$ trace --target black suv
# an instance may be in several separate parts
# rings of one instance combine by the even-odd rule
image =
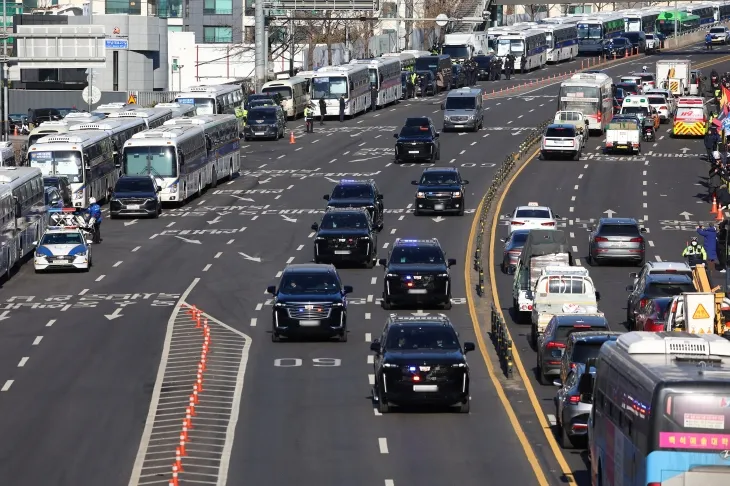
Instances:
[[[353,292],[352,286],[343,286],[334,265],[311,264],[291,264],[286,267],[280,279],[279,286],[267,286],[267,293],[274,295],[272,323],[272,342],[279,342],[281,337],[312,336],[337,337],[340,342],[347,342],[347,306],[346,295]]]
[[[387,413],[391,405],[423,404],[458,406],[461,413],[468,413],[470,409],[470,377],[469,368],[465,354],[476,349],[472,342],[464,342],[462,347],[459,342],[458,335],[448,318],[440,316],[426,317],[408,317],[392,315],[386,322],[381,337],[371,343],[370,348],[375,354],[374,363],[375,381],[372,393],[380,413]]]
[[[427,117],[420,117],[416,118],[409,118],[399,133],[393,135],[397,139],[395,147],[395,163],[408,160],[427,160],[432,163],[440,159],[440,148],[439,133],[436,129],[431,119]]]
[[[468,180],[463,180],[457,168],[447,167],[437,168],[425,168],[419,181],[412,180],[411,184],[417,186],[414,213],[417,216],[427,212],[454,212],[460,215],[464,215],[465,207],[465,185],[469,184]]]
[[[320,224],[314,223],[311,227],[316,233],[314,244],[314,263],[347,262],[364,264],[368,268],[372,268],[375,264],[377,257],[377,235],[369,212],[364,208],[338,208],[330,207],[326,211]]]
[[[455,259],[446,259],[445,254],[436,238],[418,240],[397,238],[390,252],[388,259],[380,259],[379,264],[383,266],[385,270],[384,287],[382,304],[384,309],[391,309],[394,305],[415,304],[424,304],[441,305],[445,309],[451,309],[451,282],[449,268],[457,263]]]
[[[134,176],[126,175],[118,179],[114,189],[110,201],[110,217],[113,219],[120,216],[145,216],[155,218],[159,217],[162,211],[161,201],[159,197],[159,192],[161,192],[161,187],[156,185],[155,181],[151,176],[147,175]]]
[[[583,332],[571,333],[568,337],[565,351],[561,357],[560,379],[561,383],[565,383],[570,371],[576,369],[577,364],[586,364],[589,358],[597,358],[603,343],[617,340],[622,333],[613,331],[589,331]]]
[[[636,317],[649,300],[664,297],[671,297],[686,292],[694,292],[695,288],[691,277],[684,274],[655,274],[649,273],[640,278],[635,285],[630,285],[626,287],[626,291],[628,292],[626,318],[628,330],[632,331],[636,324]]]
[[[279,114],[279,108],[275,106],[267,106],[253,108],[248,111],[246,122],[244,129],[244,139],[247,141],[251,139],[262,138],[266,138],[276,140],[284,136],[284,124]]]
[[[335,187],[331,194],[324,195],[323,199],[328,201],[327,207],[342,207],[355,208],[362,207],[367,209],[371,216],[375,229],[382,230],[383,226],[383,196],[380,192],[374,180],[341,180]]]

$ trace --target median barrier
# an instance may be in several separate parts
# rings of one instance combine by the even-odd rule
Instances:
[[[491,183],[484,195],[479,206],[480,210],[474,251],[473,268],[477,283],[475,287],[476,294],[482,299],[485,295],[485,270],[490,272],[494,270],[484,266],[484,252],[490,251],[489,244],[484,242],[486,229],[492,216],[493,203],[503,190],[503,185],[516,168],[520,167],[529,160],[534,149],[541,141],[543,131],[553,121],[550,119],[545,121],[529,132],[519,145],[517,151],[507,155],[495,172]],[[491,329],[490,334],[506,377],[512,377],[512,342],[506,325],[494,306],[500,303],[492,303],[491,312]]]

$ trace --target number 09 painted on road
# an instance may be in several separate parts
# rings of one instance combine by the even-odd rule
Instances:
[[[315,358],[311,360],[313,367],[339,367],[341,364],[341,359],[331,358]],[[274,367],[301,367],[303,364],[303,360],[299,358],[280,358],[274,360]]]

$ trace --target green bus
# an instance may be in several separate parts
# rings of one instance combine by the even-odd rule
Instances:
[[[668,36],[675,35],[675,21],[680,34],[684,32],[696,29],[700,27],[701,20],[698,15],[694,15],[684,11],[668,10],[660,13],[656,21],[656,31]]]

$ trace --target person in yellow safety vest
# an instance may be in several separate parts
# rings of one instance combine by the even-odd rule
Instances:
[[[305,131],[309,133],[313,133],[314,112],[311,106],[307,105],[304,110],[305,127]]]
[[[418,81],[416,72],[412,72],[410,76],[412,88],[412,97],[416,98],[416,88],[418,85]],[[421,95],[425,97],[425,93]]]
[[[707,258],[707,254],[704,248],[699,245],[697,237],[692,237],[691,243],[683,251],[681,255],[687,259],[687,263],[691,266],[695,266],[696,264],[703,263]]]
[[[712,125],[713,125],[713,121],[716,117],[715,113],[711,111],[709,121],[706,127],[705,133],[707,133]]]
[[[236,106],[238,107],[235,107],[235,116],[239,119],[243,119],[244,123],[247,117],[247,110],[240,106]]]

